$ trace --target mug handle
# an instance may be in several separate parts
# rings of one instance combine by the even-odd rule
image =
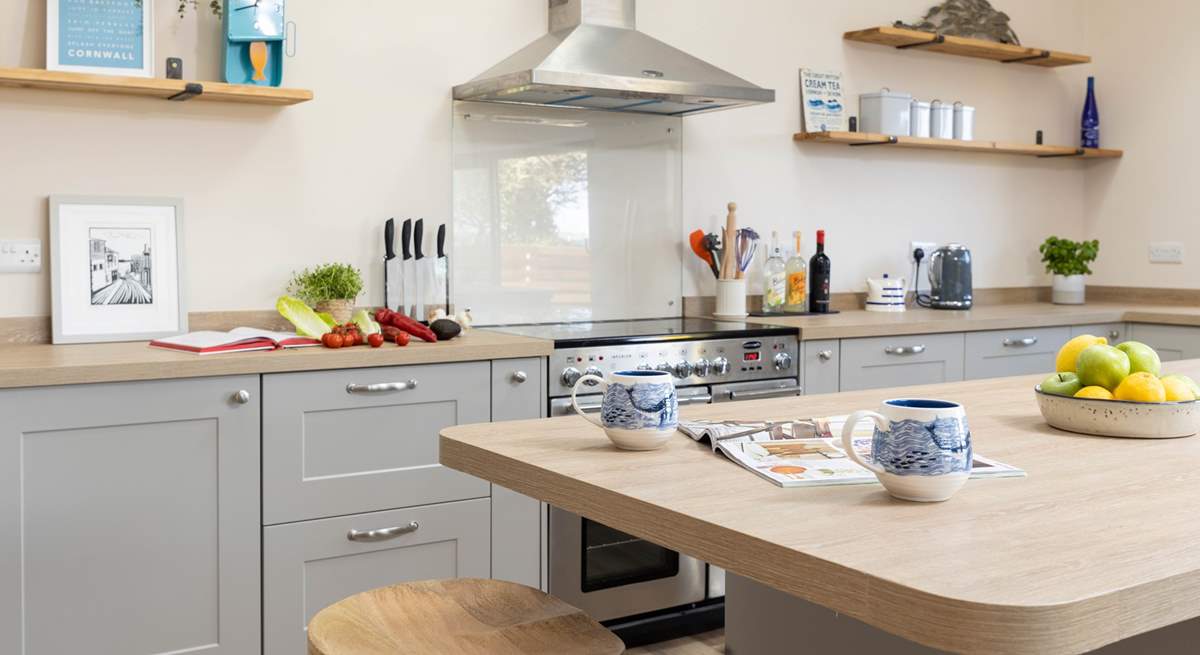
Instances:
[[[887,418],[876,412],[868,410],[861,410],[855,412],[848,417],[844,425],[842,433],[842,442],[843,448],[849,457],[855,462],[874,473],[887,473],[881,467],[874,463],[863,460],[853,448],[853,434],[856,424],[862,420],[868,418],[874,420],[879,429],[884,432],[889,432],[890,426]]]
[[[576,396],[580,385],[588,381],[597,381],[606,393],[609,383],[599,376],[589,374],[583,376],[578,379],[572,389],[571,397],[572,405],[575,411],[581,416],[599,427],[604,428],[601,419],[596,416],[585,413],[579,406]]]

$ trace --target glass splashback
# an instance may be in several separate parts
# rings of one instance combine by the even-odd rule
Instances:
[[[681,168],[681,122],[680,118],[480,103],[455,102],[453,121],[454,188],[451,261],[453,302],[456,308],[469,308],[477,324],[578,321],[681,316],[682,263]]]

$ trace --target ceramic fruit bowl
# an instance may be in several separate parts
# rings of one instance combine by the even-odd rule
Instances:
[[[1077,398],[1050,394],[1043,391],[1039,384],[1035,390],[1040,410],[1047,423],[1055,428],[1089,435],[1138,438],[1174,438],[1191,436],[1200,431],[1200,401],[1153,403],[1142,403],[1127,401]]]

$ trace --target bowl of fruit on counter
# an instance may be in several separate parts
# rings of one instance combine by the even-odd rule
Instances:
[[[1187,376],[1164,371],[1159,355],[1148,345],[1132,340],[1113,345],[1102,337],[1081,334],[1063,345],[1056,357],[1056,371],[1034,388],[1042,415],[1050,426],[1068,431],[1099,436],[1143,438],[1173,438],[1191,436],[1200,431],[1200,386]]]

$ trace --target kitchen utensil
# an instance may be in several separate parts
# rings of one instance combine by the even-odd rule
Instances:
[[[886,272],[882,278],[867,278],[867,298],[864,305],[867,311],[886,312],[901,312],[906,310],[906,286],[904,278],[891,278]]]
[[[400,263],[396,256],[395,249],[395,227],[393,218],[389,218],[385,223],[384,236],[384,247],[385,251],[384,268],[384,306],[394,311],[398,310],[401,281]]]
[[[423,218],[415,220],[413,240],[416,295],[414,299],[414,311],[411,316],[418,321],[426,320],[424,313],[425,302],[424,293],[428,286],[423,278],[427,263],[424,256],[424,225]]]
[[[436,248],[435,277],[438,290],[444,290],[444,307],[446,315],[450,316],[450,297],[448,259],[445,249],[446,229],[446,223],[439,224],[436,239]]]
[[[415,298],[414,292],[415,286],[413,278],[414,273],[412,257],[412,219],[405,219],[401,228],[402,285],[401,302],[397,312],[408,315],[410,304]]]
[[[886,400],[881,404],[879,412],[864,410],[855,412],[847,418],[842,431],[842,448],[855,462],[873,472],[890,494],[899,499],[921,502],[940,502],[948,499],[964,485],[970,474],[972,463],[971,437],[963,407],[957,403],[941,400],[907,398]],[[870,460],[863,459],[853,446],[854,426],[863,419],[872,419],[876,425],[870,449]]]
[[[951,139],[954,137],[953,125],[953,106],[944,104],[939,100],[933,100],[930,104],[930,138]]]
[[[953,138],[968,141],[973,140],[973,135],[975,107],[967,106],[960,102],[955,102],[953,106]]]
[[[730,202],[727,207],[726,225],[722,234],[723,259],[721,265],[721,274],[726,279],[736,279],[736,244],[732,241],[736,238],[737,228],[736,203]]]
[[[580,416],[602,428],[611,441],[619,448],[629,450],[653,450],[661,447],[676,433],[678,402],[672,374],[664,371],[626,370],[611,373],[608,380],[598,375],[582,375],[573,386],[571,395],[573,408]],[[600,384],[604,393],[599,416],[585,413],[579,406],[576,394],[583,384]]]
[[[931,285],[930,306],[936,309],[970,309],[973,303],[972,280],[972,263],[970,250],[960,244],[952,243],[937,249],[930,257],[928,272]]]
[[[910,135],[916,137],[921,137],[926,138],[930,136],[930,103],[913,99],[910,106]]]
[[[702,230],[698,229],[689,234],[689,240],[690,246],[693,252],[710,267],[715,277],[719,277],[719,271],[713,258],[711,253],[706,249],[704,243],[705,235]]]
[[[736,242],[737,250],[736,255],[737,264],[736,279],[743,279],[745,272],[749,267],[755,254],[757,247],[757,243],[760,237],[757,232],[750,228],[744,228],[737,231]]]
[[[1200,401],[1156,403],[1140,403],[1128,401],[1078,398],[1048,394],[1037,385],[1035,391],[1040,411],[1048,424],[1058,429],[1097,436],[1126,437],[1151,439],[1186,437],[1197,433],[1200,428]]]
[[[714,269],[714,273],[718,279],[721,277],[721,270],[720,265],[722,261],[723,255],[719,237],[714,233],[705,233],[703,243],[705,250],[709,253]]]
[[[911,94],[895,92],[885,88],[876,93],[860,94],[860,125],[863,132],[900,136],[910,136],[910,115],[912,98]]]
[[[747,317],[746,304],[746,282],[745,278],[739,279],[724,278],[717,280],[716,289],[716,306],[713,316],[719,319],[732,319],[739,320]]]

